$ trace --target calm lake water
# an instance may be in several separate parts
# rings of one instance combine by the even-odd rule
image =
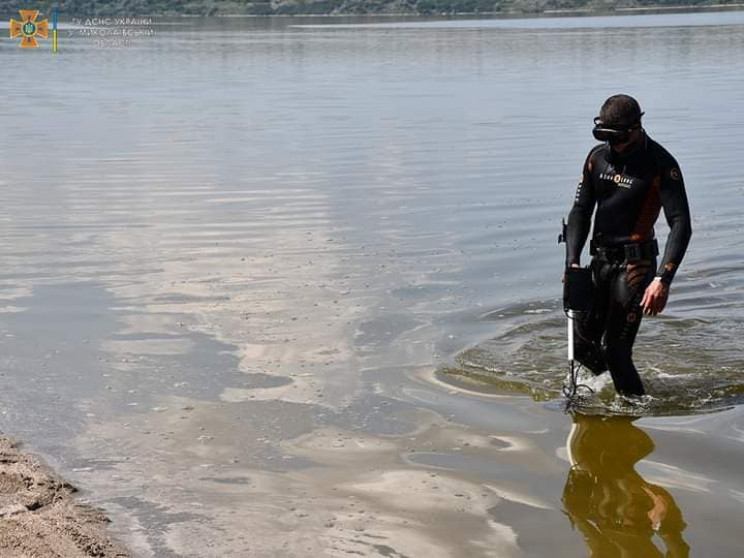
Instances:
[[[83,496],[110,513],[114,530],[138,556],[574,556],[657,555],[665,547],[678,556],[739,556],[742,543],[744,397],[744,295],[744,191],[739,152],[744,136],[744,12],[509,20],[240,19],[157,21],[123,48],[63,27],[56,57],[47,41],[36,51],[21,51],[3,29],[0,48],[5,78],[0,85],[0,255],[0,431],[19,437],[83,489]],[[619,91],[636,95],[645,111],[645,129],[679,159],[693,214],[693,239],[664,314],[642,324],[635,356],[652,396],[637,409],[615,400],[605,380],[598,411],[644,415],[640,420],[572,417],[561,412],[559,393],[566,367],[560,278],[564,253],[555,241],[592,141],[590,126],[604,98]]]

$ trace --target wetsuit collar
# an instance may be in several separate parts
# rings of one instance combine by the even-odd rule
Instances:
[[[644,129],[642,131],[642,135],[635,144],[628,149],[622,152],[615,151],[608,143],[608,148],[611,161],[616,164],[626,162],[641,151],[646,151],[648,144],[648,137]]]

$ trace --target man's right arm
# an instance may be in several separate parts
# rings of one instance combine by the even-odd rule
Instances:
[[[596,201],[595,191],[592,179],[593,164],[592,159],[593,151],[587,158],[577,190],[573,206],[569,214],[566,232],[566,267],[579,266],[581,253],[588,237],[591,226],[591,219]]]

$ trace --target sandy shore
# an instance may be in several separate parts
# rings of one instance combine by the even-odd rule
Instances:
[[[5,558],[100,557],[128,557],[129,553],[110,538],[106,531],[109,520],[99,511],[81,503],[75,497],[76,489],[33,456],[19,451],[16,442],[6,437],[0,437],[0,555]]]

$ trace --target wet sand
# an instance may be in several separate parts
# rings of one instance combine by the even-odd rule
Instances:
[[[19,451],[16,443],[7,437],[0,436],[0,554],[5,558],[65,558],[76,557],[127,558],[131,555],[111,537],[107,530],[109,519],[100,511],[79,501],[75,494],[78,490],[32,456]]]

